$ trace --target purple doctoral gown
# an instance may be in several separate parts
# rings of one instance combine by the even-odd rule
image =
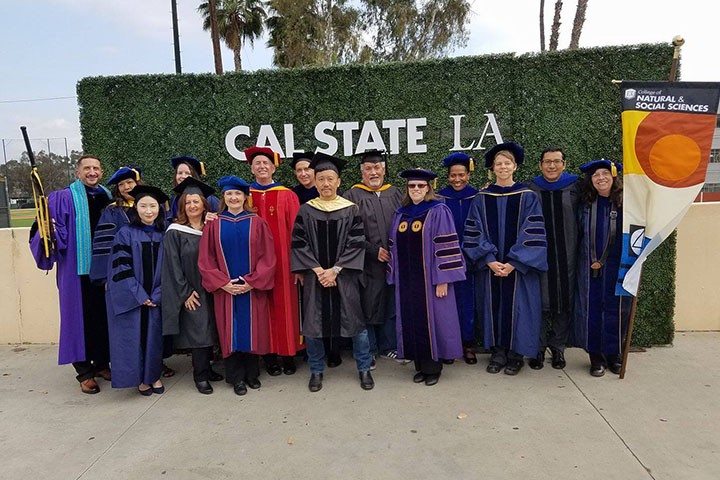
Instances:
[[[491,186],[479,192],[473,201],[466,221],[463,250],[467,258],[474,263],[476,274],[476,289],[479,299],[477,303],[482,309],[480,313],[484,321],[484,344],[485,348],[502,347],[526,356],[535,357],[539,349],[539,338],[542,315],[540,276],[547,268],[547,245],[541,205],[537,194],[522,184],[516,183],[509,187]],[[516,269],[506,277],[495,276],[487,264],[493,261],[512,264]]]
[[[389,240],[390,256],[387,279],[389,284],[395,285],[397,349],[399,358],[419,361],[426,360],[452,359],[462,356],[462,343],[453,283],[465,279],[465,268],[452,215],[448,207],[436,201],[404,206],[397,210],[391,227]],[[436,297],[436,285],[448,283],[448,295],[442,298]]]
[[[49,259],[45,258],[42,241],[36,232],[30,240],[30,248],[39,269],[50,270],[55,263],[57,270],[57,284],[59,296],[60,324],[58,363],[62,365],[86,360],[81,284],[80,277],[77,272],[76,219],[72,193],[69,187],[49,194],[48,201],[50,217],[54,220],[55,248],[54,255]]]
[[[163,233],[145,226],[126,225],[118,231],[113,244],[111,266],[107,282],[106,300],[108,307],[108,322],[112,371],[112,386],[117,389],[137,386],[142,383],[151,384],[160,378],[163,347],[160,285],[161,281],[162,247]],[[142,305],[149,298],[157,307],[149,307]]]

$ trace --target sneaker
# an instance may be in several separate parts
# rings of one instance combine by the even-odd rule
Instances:
[[[403,365],[404,365],[410,362],[410,360],[403,359],[399,358],[396,350],[392,350],[382,354],[381,357],[386,359],[393,360]]]

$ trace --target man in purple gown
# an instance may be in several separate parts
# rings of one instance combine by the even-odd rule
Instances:
[[[76,180],[68,187],[50,194],[48,198],[50,216],[54,225],[55,249],[50,259],[45,258],[41,240],[38,231],[31,231],[30,247],[39,268],[49,270],[54,263],[57,267],[57,282],[59,293],[60,318],[59,365],[73,363],[83,393],[92,394],[101,391],[94,377],[99,376],[110,381],[108,333],[104,287],[90,283],[89,274],[91,261],[93,233],[103,210],[111,201],[111,194],[99,184],[103,173],[100,160],[93,156],[86,155],[77,160]]]

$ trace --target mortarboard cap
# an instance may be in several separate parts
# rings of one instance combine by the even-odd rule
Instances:
[[[133,166],[127,166],[125,167],[120,167],[110,178],[107,183],[107,185],[114,185],[119,183],[127,179],[132,179],[136,181],[139,181],[141,177],[142,171],[139,167]]]
[[[582,172],[588,175],[592,175],[595,171],[601,168],[604,168],[610,171],[613,177],[617,177],[619,172],[622,172],[622,165],[611,161],[606,159],[602,159],[598,160],[595,160],[584,164],[579,167]]]
[[[437,188],[436,187],[436,182],[437,174],[429,170],[423,169],[408,169],[400,172],[399,176],[408,180],[421,180],[426,181],[430,184],[431,180],[432,182],[433,189]]]
[[[290,163],[290,165],[293,170],[296,168],[296,164],[300,161],[305,161],[312,162],[314,154],[313,152],[309,152],[297,152],[293,153],[293,158]]]
[[[374,163],[385,162],[387,159],[386,151],[374,149],[363,152],[355,154],[356,157],[360,157],[360,163]]]
[[[515,163],[518,165],[522,164],[524,160],[524,150],[521,146],[514,142],[505,142],[496,145],[489,150],[484,155],[486,168],[491,169],[495,158],[498,152],[505,150],[511,152],[515,159]]]
[[[470,171],[474,171],[474,159],[462,152],[455,152],[443,158],[443,165],[448,169],[454,165],[462,165],[466,167]]]
[[[251,163],[254,158],[259,155],[263,155],[270,159],[277,168],[280,164],[280,155],[268,147],[253,146],[244,150],[247,162]]]
[[[310,165],[310,168],[313,168],[316,174],[326,170],[333,170],[339,175],[346,164],[346,160],[329,155],[320,152],[316,152]]]
[[[236,176],[225,176],[218,180],[218,184],[220,187],[222,192],[229,190],[239,190],[244,191],[245,195],[249,195],[250,184],[240,178]]]
[[[199,176],[205,176],[206,174],[204,164],[196,158],[188,156],[179,156],[171,159],[170,163],[173,169],[177,170],[178,166],[182,163],[187,164],[192,167]]]
[[[168,196],[159,188],[148,185],[136,185],[128,194],[133,197],[136,205],[140,199],[146,196],[150,196],[154,198],[159,204],[163,204],[169,200]]]
[[[172,190],[179,195],[186,194],[199,194],[206,198],[213,194],[215,191],[212,187],[192,177],[187,177]]]

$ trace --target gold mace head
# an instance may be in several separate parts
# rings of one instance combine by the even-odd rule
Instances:
[[[685,39],[680,35],[677,35],[673,37],[672,41],[672,45],[676,47],[680,47],[685,43]]]

